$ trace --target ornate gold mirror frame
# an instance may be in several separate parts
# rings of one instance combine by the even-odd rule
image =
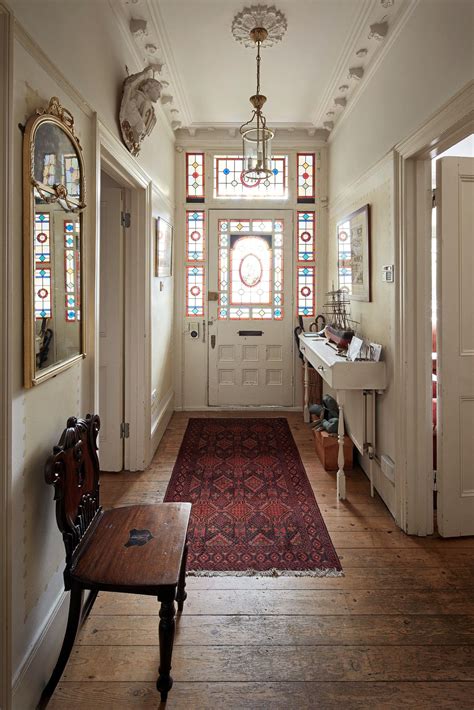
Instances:
[[[24,382],[27,389],[55,376],[85,357],[85,310],[83,280],[84,242],[82,213],[85,207],[85,173],[81,145],[74,131],[74,120],[72,114],[63,108],[56,97],[52,97],[46,109],[38,109],[25,125],[23,147],[24,334]],[[43,229],[38,219],[45,219],[48,228]],[[41,298],[45,298],[48,294],[47,308],[42,305]],[[45,358],[47,332],[49,339]],[[75,327],[67,333],[69,325]],[[65,147],[71,151],[64,154]]]

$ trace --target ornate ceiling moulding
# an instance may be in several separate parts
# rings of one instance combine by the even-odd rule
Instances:
[[[338,63],[340,69],[333,77],[325,92],[320,105],[314,115],[313,120],[316,126],[321,125],[328,131],[332,131],[351,110],[363,90],[361,88],[374,70],[373,65],[379,65],[381,58],[393,43],[393,38],[397,36],[416,4],[414,3],[391,0],[372,0],[367,10],[361,13],[359,29],[353,35],[344,50],[344,54]],[[383,15],[380,7],[384,8]]]
[[[234,17],[231,28],[234,39],[248,48],[255,48],[255,43],[250,36],[250,31],[256,27],[265,28],[268,34],[262,45],[266,47],[270,47],[281,41],[287,29],[287,20],[284,14],[274,6],[260,5],[254,5],[246,7]]]

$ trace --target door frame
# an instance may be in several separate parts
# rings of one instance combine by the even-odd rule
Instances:
[[[396,268],[398,276],[396,280],[396,328],[395,385],[396,457],[397,475],[396,498],[396,520],[405,532],[422,536],[433,533],[433,500],[431,406],[431,359],[432,343],[430,323],[431,303],[431,160],[474,131],[474,82],[469,82],[417,131],[408,138],[395,146],[395,210]],[[412,412],[412,416],[406,417],[406,411]]]
[[[129,196],[127,208],[131,216],[131,226],[126,231],[124,253],[126,262],[125,281],[125,312],[124,317],[125,339],[124,367],[126,372],[124,392],[124,415],[131,428],[124,450],[124,469],[133,471],[146,469],[151,456],[151,403],[150,399],[151,383],[151,355],[149,345],[151,341],[150,278],[152,181],[111,132],[96,117],[96,203],[95,207],[96,233],[100,235],[100,175],[103,170],[122,187]],[[100,239],[96,238],[95,248],[95,298],[93,318],[94,328],[94,341],[91,349],[94,359],[93,395],[94,407],[97,412],[99,401],[99,310],[100,286]]]
[[[13,182],[11,178],[13,162],[13,18],[8,8],[0,3],[0,102],[5,108],[0,120],[0,254],[1,261],[0,290],[0,490],[0,698],[0,707],[9,710],[11,706],[12,682],[12,661],[11,650],[12,646],[11,611],[12,557],[11,541],[12,525],[12,483],[11,479],[12,447],[12,389],[11,385],[12,359],[11,349],[12,299],[12,256]]]
[[[291,242],[291,311],[294,319],[295,295],[295,240],[294,236],[295,224],[295,210],[287,206],[285,207],[272,206],[246,207],[241,204],[237,206],[212,206],[207,209],[208,245],[206,251],[206,265],[208,280],[210,275],[211,213],[220,212],[224,213],[251,212],[257,213],[264,212],[286,213],[290,215],[291,223],[289,234]],[[272,411],[276,409],[283,411],[300,411],[301,407],[295,406],[296,396],[296,377],[295,352],[293,333],[294,323],[292,323],[291,330],[292,345],[291,350],[292,384],[292,398],[293,404],[289,406],[257,405],[210,405],[210,380],[209,376],[210,364],[209,352],[210,342],[208,324],[207,331],[206,363],[207,367],[207,409],[218,411],[234,410],[239,411],[250,411],[254,409]],[[209,308],[208,301],[205,309],[209,325]],[[283,274],[288,273],[288,268],[283,265]],[[206,287],[209,291],[209,282]]]

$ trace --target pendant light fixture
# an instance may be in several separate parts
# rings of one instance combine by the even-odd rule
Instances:
[[[254,184],[259,181],[267,178],[272,174],[271,165],[272,158],[271,151],[271,142],[275,134],[266,124],[266,119],[261,111],[267,99],[260,91],[260,66],[261,58],[260,54],[261,44],[268,38],[268,31],[263,27],[254,27],[249,34],[251,39],[257,47],[257,80],[256,93],[249,98],[253,109],[251,119],[240,127],[243,145],[243,169],[241,177],[242,182],[249,184]]]

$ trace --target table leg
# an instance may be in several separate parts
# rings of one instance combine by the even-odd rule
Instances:
[[[309,370],[308,361],[305,356],[304,361],[304,423],[310,423],[309,402]]]
[[[337,483],[337,496],[338,500],[344,500],[346,497],[346,484],[344,468],[344,436],[345,432],[344,425],[344,413],[343,398],[342,394],[338,390],[337,395],[337,401],[339,409],[338,436],[338,460]]]
[[[159,629],[160,663],[159,670],[159,676],[156,685],[161,696],[161,700],[165,703],[169,691],[173,684],[173,680],[170,674],[172,654],[175,631],[175,615],[174,590],[172,589],[170,593],[157,597],[161,601]]]

